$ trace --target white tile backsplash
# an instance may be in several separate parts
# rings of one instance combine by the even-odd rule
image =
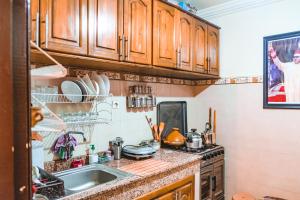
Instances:
[[[156,121],[156,107],[152,111],[144,112],[146,111],[138,112],[128,112],[126,106],[126,97],[112,97],[113,101],[119,101],[119,109],[112,109],[112,117],[113,119],[111,124],[100,124],[96,125],[92,133],[91,140],[91,144],[95,144],[97,151],[102,151],[107,150],[109,141],[117,137],[122,137],[125,145],[128,144],[137,144],[143,140],[152,139],[152,134],[148,124],[145,118],[145,115],[152,118],[154,124]],[[193,109],[194,105],[195,107],[194,98],[190,98],[186,97],[182,98],[166,97],[161,98],[157,98],[157,102],[166,101],[187,101],[188,117],[188,128],[194,127],[198,120],[194,120],[195,116],[197,119],[197,113],[193,113],[195,109]],[[78,146],[77,146],[74,152],[74,156],[76,156],[85,154],[85,150],[89,147],[89,144],[83,144]],[[45,150],[45,161],[51,161],[53,156],[48,150]]]

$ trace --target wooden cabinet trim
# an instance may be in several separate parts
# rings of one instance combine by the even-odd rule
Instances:
[[[84,66],[84,69],[104,70],[111,71],[118,71],[123,72],[134,73],[142,75],[156,76],[163,77],[178,78],[190,80],[218,79],[220,77],[216,75],[212,75],[201,73],[192,72],[175,69],[169,68],[160,67],[151,65],[145,65],[136,63],[122,62],[111,60],[82,56],[78,55],[74,55],[56,52],[48,51],[47,52],[56,59],[62,64],[66,66],[71,67],[80,68],[80,66]],[[45,64],[45,65],[49,64],[53,64],[51,61],[38,51],[34,49],[31,49],[31,61],[34,63]]]
[[[163,189],[158,189],[145,195],[141,197],[139,197],[135,200],[147,200],[155,198],[162,196],[167,193],[174,191],[180,188],[190,184],[192,185],[192,200],[194,197],[194,186],[195,182],[194,177],[195,179],[194,175],[192,176],[190,176],[176,182],[168,185],[167,186],[162,188]]]

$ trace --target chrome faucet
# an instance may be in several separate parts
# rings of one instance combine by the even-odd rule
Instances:
[[[83,139],[83,142],[86,142],[87,141],[86,137],[85,137],[83,132],[75,131],[69,131],[65,134],[70,135],[70,134],[77,135],[82,135]]]

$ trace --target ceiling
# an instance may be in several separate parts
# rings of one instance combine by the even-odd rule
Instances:
[[[186,0],[186,2],[190,2],[193,6],[197,7],[199,10],[207,8],[213,6],[224,3],[231,1],[232,0]]]

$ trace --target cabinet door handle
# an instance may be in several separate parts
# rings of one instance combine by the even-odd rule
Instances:
[[[46,26],[45,29],[46,34],[45,41],[45,45],[47,49],[48,47],[48,36],[49,32],[48,28],[49,30],[48,26],[48,22],[49,24],[48,19],[48,13],[46,14],[45,25]]]
[[[176,50],[176,67],[179,68],[180,68],[181,65],[180,60],[180,49],[178,50]]]
[[[179,50],[179,66],[181,69],[181,61],[182,63],[181,56],[181,47]]]
[[[123,37],[121,36],[119,36],[119,44],[118,42],[119,48],[119,54],[121,61],[122,59],[122,55],[123,51],[122,46],[123,48],[122,44],[123,46],[123,40],[122,42]]]
[[[124,41],[125,39],[124,46],[124,55],[126,61],[128,58],[129,51],[128,42],[128,38],[127,40],[126,36],[124,36]]]
[[[178,50],[176,48],[176,63],[175,64],[177,69],[178,67]]]
[[[121,60],[124,61],[125,59],[125,38],[124,34],[122,34],[122,38],[121,42],[122,50],[121,57],[122,55]]]
[[[39,23],[40,21],[39,16],[39,12],[37,12],[36,15],[36,45],[39,46]]]
[[[212,176],[209,176],[209,181],[210,179],[209,183],[210,181],[209,189],[210,195],[210,199],[212,199],[213,193],[212,187],[213,189],[212,178],[213,180]]]
[[[210,58],[208,56],[206,59],[208,68],[208,72],[210,72]]]

